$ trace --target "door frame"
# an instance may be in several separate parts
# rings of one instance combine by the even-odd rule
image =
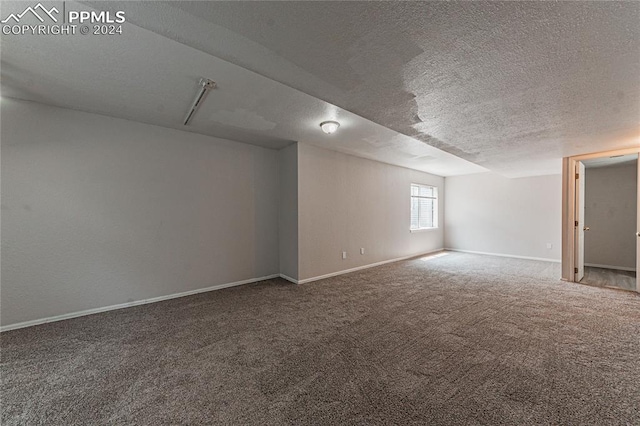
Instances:
[[[566,157],[563,158],[562,171],[562,280],[566,281],[575,282],[575,269],[576,265],[575,260],[576,249],[575,226],[576,213],[575,209],[576,205],[576,180],[575,176],[576,164],[579,161],[596,158],[607,157],[618,155],[640,154],[640,146],[638,147],[599,152]],[[635,290],[640,292],[640,287]],[[640,168],[640,158],[638,163]]]
[[[576,160],[575,175],[575,183],[576,193],[575,208],[574,213],[576,216],[574,231],[575,260],[574,279],[575,282],[579,282],[584,278],[585,258],[585,216],[586,206],[585,202],[586,186],[586,169],[584,164],[581,160]]]

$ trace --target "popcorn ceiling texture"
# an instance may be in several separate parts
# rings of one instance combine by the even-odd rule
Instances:
[[[231,2],[169,2],[162,5],[162,13],[146,11],[142,6],[131,5],[131,20],[141,26],[240,65],[329,102],[399,132],[511,177],[560,172],[560,157],[629,146],[640,143],[640,2]],[[117,3],[111,7],[128,7]]]
[[[297,141],[444,176],[487,171],[484,168],[368,120],[310,95],[206,52],[136,25],[138,20],[148,15],[160,19],[170,19],[161,26],[166,31],[180,30],[192,25],[179,19],[185,14],[174,16],[175,8],[169,8],[162,2],[137,2],[112,6],[126,9],[127,20],[121,35],[100,37],[18,36],[2,37],[2,96],[101,114],[277,149],[288,146]],[[217,81],[217,88],[209,94],[188,126],[183,126],[183,120],[198,90],[197,81],[202,75]],[[197,32],[206,40],[252,57],[253,53],[227,34],[210,35]],[[329,136],[320,131],[319,123],[331,118],[342,123],[339,134]],[[3,3],[3,13],[20,12],[24,3]],[[70,1],[65,3],[69,10],[83,6]],[[216,26],[205,22],[205,29]],[[98,5],[107,9],[112,3]]]
[[[153,425],[196,424],[446,425],[486,424],[519,425],[548,424],[640,424],[639,296],[634,293],[602,289],[559,281],[560,264],[455,253],[443,256],[418,258],[298,286],[281,279],[2,333],[1,419],[3,425],[43,424],[54,425],[121,424]]]

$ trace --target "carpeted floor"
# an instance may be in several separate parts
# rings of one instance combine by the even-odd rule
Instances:
[[[558,264],[455,253],[400,262],[298,286],[279,279],[4,333],[1,337],[2,425],[185,424],[452,424],[563,424],[640,424],[640,296],[633,293],[560,282]]]

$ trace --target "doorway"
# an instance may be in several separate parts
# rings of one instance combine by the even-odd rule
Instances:
[[[640,148],[622,150],[564,158],[563,164],[563,250],[562,267],[564,280],[597,286],[615,288],[640,292],[640,278],[637,273],[640,262],[640,204],[639,190],[640,172],[638,165]]]
[[[579,189],[578,218],[582,229],[578,243],[583,245],[577,250],[583,258],[578,264],[579,272],[576,281],[588,285],[617,288],[625,290],[635,290],[637,253],[636,240],[638,193],[638,154],[628,154],[586,159],[578,163],[579,172],[584,178],[577,185],[585,187]]]

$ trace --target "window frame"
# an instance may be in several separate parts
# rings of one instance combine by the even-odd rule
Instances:
[[[420,232],[439,229],[439,216],[438,212],[439,208],[439,191],[437,186],[433,185],[412,182],[410,185],[410,191],[409,189],[410,197],[410,212],[411,212],[413,200],[414,198],[421,199],[429,199],[433,200],[433,222],[434,226],[430,227],[421,227],[413,228],[411,222],[411,213],[410,216],[410,227],[409,229],[411,233]],[[434,196],[426,196],[414,195],[410,192],[414,186],[420,188],[420,187],[432,189]],[[420,222],[420,212],[418,212],[418,225]],[[418,209],[420,209],[420,203],[418,203]]]

